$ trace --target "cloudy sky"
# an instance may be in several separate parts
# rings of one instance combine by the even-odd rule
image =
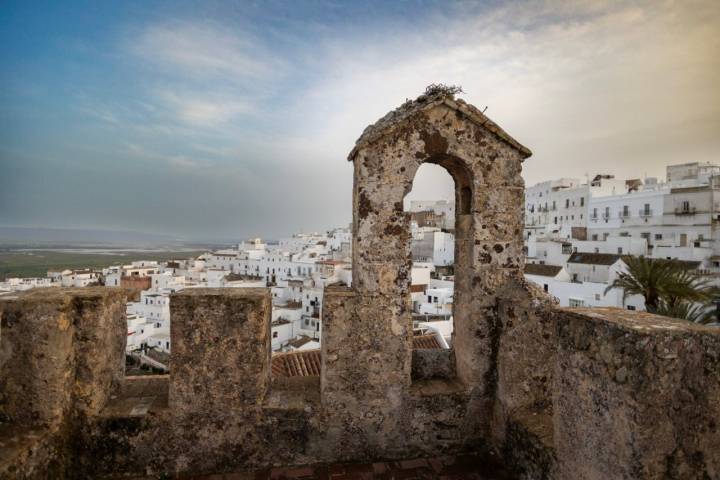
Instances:
[[[0,21],[0,226],[121,229],[204,238],[276,237],[300,230],[320,230],[349,223],[353,171],[345,157],[364,127],[435,82],[462,85],[466,100],[478,106],[535,154],[525,162],[523,174],[528,185],[555,177],[611,172],[620,177],[663,176],[665,164],[695,161],[720,161],[720,4],[717,0],[670,2],[485,2],[407,1],[389,2],[301,1],[205,2],[164,1],[88,2],[2,2]],[[413,197],[448,197],[448,178],[429,168],[417,175]]]

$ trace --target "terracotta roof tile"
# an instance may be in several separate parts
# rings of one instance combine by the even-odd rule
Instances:
[[[271,360],[271,369],[273,377],[319,376],[321,368],[321,354],[319,349],[308,350],[274,354]],[[413,349],[443,349],[435,335],[421,335],[413,337]]]
[[[589,264],[600,265],[611,265],[621,259],[621,255],[614,254],[598,253],[575,252],[568,259],[567,263]]]
[[[537,275],[541,276],[554,277],[562,270],[562,266],[542,264],[526,264],[525,266],[524,273],[532,275]]]
[[[321,357],[319,349],[310,350],[277,354],[273,355],[271,362],[271,367],[273,376],[278,377],[313,376],[320,376]]]
[[[413,337],[413,349],[442,349],[442,347],[438,341],[435,335],[418,335]]]

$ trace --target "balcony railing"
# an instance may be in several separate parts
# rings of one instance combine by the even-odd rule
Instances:
[[[604,213],[603,212],[602,217],[604,220],[608,220],[610,218],[610,214],[608,213]]]
[[[620,210],[618,214],[618,217],[622,219],[630,218],[630,216],[631,216],[629,211]]]
[[[678,207],[676,208],[675,209],[675,214],[678,215],[695,215],[696,211],[696,207]]]
[[[651,209],[643,209],[639,210],[639,217],[643,218],[650,217],[652,216],[653,212]]]

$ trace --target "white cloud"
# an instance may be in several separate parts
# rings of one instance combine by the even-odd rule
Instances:
[[[537,9],[525,3],[508,5],[487,12],[467,12],[458,18],[435,18],[413,31],[391,31],[372,42],[361,42],[356,38],[328,39],[326,47],[328,71],[314,87],[300,98],[296,110],[304,113],[295,133],[314,138],[317,146],[338,156],[346,154],[365,126],[433,82],[461,84],[468,93],[463,98],[481,107],[489,106],[488,114],[536,153],[526,164],[525,178],[530,183],[562,174],[576,175],[601,170],[623,177],[662,173],[664,164],[692,159],[707,160],[696,147],[713,141],[707,134],[707,121],[720,122],[720,27],[720,2],[704,1],[691,6],[670,2],[601,5],[596,2],[570,6],[552,1]]]
[[[720,3],[707,1],[689,7],[669,2],[626,5],[620,4],[549,2],[541,4],[508,3],[496,8],[455,7],[445,14],[426,18],[411,28],[379,28],[369,25],[353,34],[330,27],[322,40],[298,40],[293,57],[240,30],[231,30],[217,22],[167,22],[147,26],[131,39],[132,67],[137,69],[141,94],[135,117],[120,108],[107,117],[129,124],[135,137],[130,151],[134,156],[207,176],[216,175],[232,186],[230,194],[216,189],[203,195],[240,207],[257,201],[259,231],[286,231],[319,218],[311,208],[320,204],[326,218],[349,219],[352,170],[344,159],[363,129],[407,98],[418,95],[430,83],[442,82],[463,85],[466,100],[488,110],[488,115],[535,152],[523,169],[528,184],[562,175],[583,177],[585,172],[613,173],[621,177],[661,174],[666,163],[695,160],[717,160],[720,122],[720,28]],[[427,177],[418,176],[415,195],[448,196],[447,185],[430,169]]]
[[[236,29],[232,30],[216,22],[185,22],[175,21],[151,25],[141,32],[139,36],[131,41],[131,50],[137,55],[149,61],[154,65],[173,74],[181,73],[189,77],[202,79],[223,77],[230,82],[252,82],[266,79],[272,75],[277,75],[284,67],[283,63],[268,51],[261,42],[250,35]]]
[[[201,96],[196,91],[183,95],[167,91],[159,93],[157,97],[179,121],[198,126],[206,126],[213,127],[230,121],[241,115],[251,113],[254,109],[250,102],[243,98],[230,96],[226,97],[209,95],[210,96]]]
[[[175,20],[149,24],[136,31],[128,32],[123,42],[123,50],[130,53],[131,62],[139,73],[141,102],[147,106],[147,128],[158,131],[164,128],[175,132],[184,126],[226,134],[236,134],[230,123],[248,121],[249,116],[258,112],[261,106],[276,94],[278,83],[289,73],[285,59],[271,50],[259,39],[239,28],[230,29],[217,21],[179,21]]]

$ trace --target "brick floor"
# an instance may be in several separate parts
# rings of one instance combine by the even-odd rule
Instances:
[[[447,456],[443,457],[410,459],[390,462],[379,462],[364,464],[339,464],[281,468],[275,468],[261,471],[220,474],[206,476],[184,477],[188,480],[364,480],[369,479],[396,480],[413,479],[417,480],[432,479],[449,480],[458,479],[481,480],[506,480],[510,478],[505,472],[494,463],[483,460],[476,456],[469,455],[465,456]]]

